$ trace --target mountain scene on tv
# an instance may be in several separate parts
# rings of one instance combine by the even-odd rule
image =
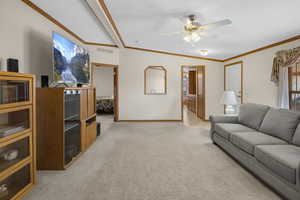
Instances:
[[[56,33],[53,33],[53,45],[54,67],[54,79],[56,82],[75,83],[89,83],[89,56],[87,51]]]

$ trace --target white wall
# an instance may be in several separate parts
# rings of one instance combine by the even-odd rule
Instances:
[[[90,52],[92,62],[96,62],[116,64],[118,63],[118,49],[112,48],[100,47],[103,49],[108,49],[108,51],[98,51],[96,47],[88,45],[89,46],[83,44],[41,15],[20,0],[1,0],[0,13],[0,23],[1,27],[0,36],[0,58],[1,62],[0,64],[5,71],[6,69],[6,58],[15,58],[19,59],[19,72],[37,74],[37,85],[40,86],[40,75],[42,74],[50,76],[50,81],[52,78],[52,31],[57,32],[76,43],[88,49]]]
[[[93,78],[94,85],[96,88],[96,95],[97,97],[102,96],[109,96],[109,97],[113,96],[114,86],[114,75],[113,68],[109,67],[95,67],[93,73],[94,73]]]
[[[223,64],[221,63],[175,56],[132,50],[127,49],[121,50],[115,48],[94,46],[81,44],[80,42],[21,1],[17,0],[1,0],[0,13],[0,22],[1,26],[0,37],[0,57],[2,65],[6,65],[6,58],[15,58],[19,59],[19,72],[37,74],[37,86],[40,86],[40,75],[43,74],[49,75],[51,81],[52,69],[52,31],[57,32],[76,43],[90,50],[91,62],[119,65],[120,105],[120,119],[128,120],[133,119],[138,120],[159,119],[166,120],[170,119],[179,120],[181,117],[181,92],[180,65],[206,65],[206,118],[213,113],[222,113],[223,109],[219,102],[223,89]],[[165,66],[168,71],[168,94],[157,96],[144,96],[144,68],[150,65],[160,65]]]
[[[300,40],[288,43],[251,54],[235,59],[228,61],[223,64],[227,64],[242,60],[243,62],[243,82],[244,86],[243,93],[243,97],[244,103],[256,103],[269,105],[273,106],[277,106],[277,89],[278,89],[274,83],[270,81],[273,61],[276,52],[280,50],[288,49],[300,46]]]
[[[110,64],[119,65],[119,50],[118,48],[110,47],[99,46],[91,45],[86,45],[86,47],[89,51],[90,57],[91,62],[99,63]]]
[[[207,120],[210,114],[223,112],[223,106],[219,104],[219,100],[221,97],[223,90],[224,75],[223,74],[223,63],[181,57],[135,50],[125,49],[120,50],[120,75],[119,79],[120,91],[120,120],[181,120],[181,65],[206,65],[206,118]],[[167,95],[144,95],[144,69],[150,65],[159,66],[164,66],[167,71]]]

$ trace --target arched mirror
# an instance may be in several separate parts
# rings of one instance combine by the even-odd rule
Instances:
[[[144,90],[145,95],[163,95],[167,93],[167,71],[164,67],[160,66],[150,66],[146,68],[144,72]]]

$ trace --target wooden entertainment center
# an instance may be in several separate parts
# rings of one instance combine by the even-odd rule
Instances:
[[[62,170],[68,168],[95,140],[97,136],[96,109],[96,93],[95,88],[91,87],[87,88],[84,87],[80,88],[37,88],[37,130],[38,134],[37,139],[37,168],[40,170]]]

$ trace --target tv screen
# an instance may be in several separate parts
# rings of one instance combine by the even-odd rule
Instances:
[[[54,31],[52,35],[53,41],[53,55],[54,73],[53,77],[55,82],[73,83],[77,83],[84,84],[89,83],[90,74],[89,59],[89,55],[87,51],[83,48],[79,46],[55,32]]]

